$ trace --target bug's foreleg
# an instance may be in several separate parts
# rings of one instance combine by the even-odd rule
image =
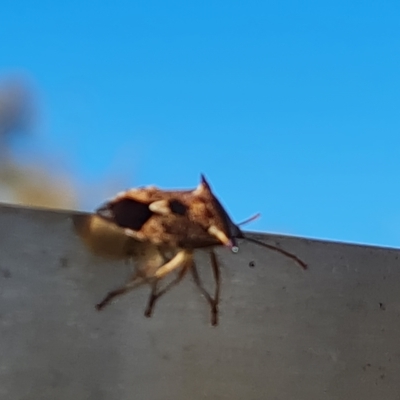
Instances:
[[[186,250],[180,250],[172,259],[159,268],[157,270],[154,274],[153,277],[158,280],[161,279],[177,268],[185,266],[193,262],[193,258],[192,251]]]
[[[159,281],[155,281],[152,285],[152,289],[144,315],[150,318],[154,310],[155,304],[158,299],[165,294],[174,286],[178,284],[183,278],[188,270],[189,264],[183,266],[176,278],[166,285],[167,286],[158,292],[157,293],[157,288]]]
[[[172,259],[163,265],[154,273],[153,277],[155,281],[152,286],[152,291],[149,298],[148,304],[145,311],[145,316],[150,317],[152,313],[155,303],[160,297],[168,291],[179,282],[183,277],[188,267],[193,263],[193,259],[192,252],[187,250],[180,250]],[[158,281],[179,267],[183,268],[182,269],[177,277],[167,285],[164,289],[157,293],[157,285]]]
[[[210,250],[210,255],[213,272],[215,283],[215,291],[214,298],[208,293],[200,279],[199,273],[195,264],[192,266],[191,270],[194,282],[209,304],[211,309],[211,324],[215,327],[218,323],[218,309],[220,290],[220,274],[218,261],[214,252]]]
[[[214,298],[215,308],[215,319],[216,321],[215,326],[217,322],[218,311],[218,307],[220,299],[220,287],[221,289],[220,280],[220,272],[218,260],[216,255],[212,249],[210,253],[211,262],[215,284]]]

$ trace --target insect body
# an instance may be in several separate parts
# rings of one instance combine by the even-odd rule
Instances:
[[[295,260],[302,268],[306,269],[306,264],[296,256],[279,248],[245,236],[238,225],[234,224],[202,175],[200,183],[195,190],[183,190],[167,191],[152,187],[132,189],[121,193],[98,209],[97,216],[124,230],[125,238],[130,238],[126,254],[134,258],[137,266],[136,271],[126,284],[108,293],[96,307],[100,310],[116,297],[145,284],[151,285],[151,292],[145,312],[145,316],[151,316],[156,301],[181,280],[189,270],[196,285],[209,303],[211,310],[211,323],[215,326],[218,322],[218,307],[220,291],[220,275],[217,257],[213,249],[217,246],[224,245],[236,253],[238,250],[237,239],[244,239],[279,252]],[[215,282],[215,289],[213,297],[208,293],[201,281],[194,260],[193,251],[202,248],[208,249]],[[162,279],[175,271],[177,276],[162,289],[158,286]]]

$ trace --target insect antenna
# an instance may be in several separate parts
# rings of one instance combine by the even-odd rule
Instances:
[[[259,218],[261,215],[262,214],[258,213],[249,218],[237,224],[237,226],[241,226],[249,223]]]
[[[276,251],[297,262],[303,269],[307,269],[307,264],[305,263],[299,258],[295,255],[289,252],[277,247],[257,240],[246,236],[241,231],[241,238],[248,241],[267,248]],[[259,218],[261,214],[259,213],[258,213],[253,216],[237,224],[237,226],[241,226],[253,221]],[[237,252],[238,248],[237,249],[235,252]]]
[[[257,240],[246,236],[242,236],[243,239],[256,244],[267,248],[278,252],[286,256],[287,257],[292,259],[298,263],[303,269],[307,269],[307,264],[295,255],[289,252],[277,247]]]

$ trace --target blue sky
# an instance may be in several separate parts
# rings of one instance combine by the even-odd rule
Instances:
[[[59,2],[43,1],[2,2],[0,22],[0,78],[17,73],[27,77],[36,90],[39,111],[38,134],[30,143],[17,146],[16,152],[41,155],[61,164],[78,179],[86,199],[81,208],[92,209],[103,201],[91,187],[113,178],[117,188],[150,184],[166,187],[194,187],[203,171],[235,220],[239,221],[256,212],[262,212],[262,219],[249,225],[248,229],[325,239],[400,247],[400,110],[400,3],[396,1],[204,1],[200,2],[168,1]]]

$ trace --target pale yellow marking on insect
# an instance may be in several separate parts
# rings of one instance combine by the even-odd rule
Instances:
[[[222,244],[227,245],[231,242],[224,232],[223,232],[214,225],[213,225],[208,229],[208,233],[213,236],[217,238]]]
[[[125,228],[124,231],[124,233],[128,236],[138,240],[144,241],[147,238],[142,233],[138,232],[135,231],[128,228]]]
[[[118,200],[126,196],[127,191],[122,191],[118,192],[114,198],[114,202],[116,200]]]
[[[132,188],[127,190],[124,192],[120,192],[124,194],[123,195],[122,197],[134,197],[144,191],[140,188]]]
[[[202,194],[204,192],[205,188],[203,183],[200,183],[195,190],[192,191],[193,194],[197,196],[198,195]]]
[[[158,201],[152,202],[149,206],[150,211],[162,215],[167,215],[171,213],[168,202],[165,200],[160,200]]]
[[[184,267],[187,266],[187,263],[192,260],[192,253],[189,251],[185,250],[181,250],[169,261],[157,270],[158,271],[154,274],[154,278],[159,279],[163,278],[165,276],[174,270],[180,267]]]

